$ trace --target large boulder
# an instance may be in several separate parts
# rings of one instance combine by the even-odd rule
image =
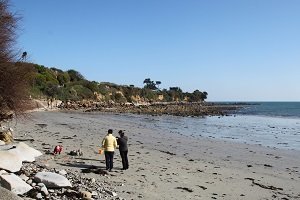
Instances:
[[[35,161],[35,158],[41,155],[42,155],[42,153],[30,147],[26,144],[22,142],[20,142],[14,146],[10,144],[11,145],[6,145],[0,146],[0,169],[4,169],[11,172],[15,172],[19,171],[22,166],[23,161],[27,162],[31,162]]]
[[[17,144],[15,148],[8,150],[9,152],[14,154],[18,156],[22,161],[29,162],[33,162],[35,161],[35,157],[41,156],[42,154],[41,152],[31,147],[30,147],[26,144],[22,142],[21,142]]]
[[[34,178],[35,181],[38,182],[44,183],[47,188],[59,188],[68,187],[72,187],[72,186],[69,180],[63,176],[56,173],[48,172],[40,172],[36,174]]]
[[[6,151],[0,151],[0,169],[4,169],[11,172],[15,172],[19,171],[22,166],[22,161],[19,157],[19,156],[13,153]]]
[[[22,194],[26,193],[32,189],[32,187],[25,182],[20,178],[14,174],[4,173],[3,172],[0,176],[0,185],[5,188],[17,194]]]
[[[22,198],[21,198],[12,192],[2,187],[0,187],[0,195],[1,193],[0,198],[0,200],[22,200]]]

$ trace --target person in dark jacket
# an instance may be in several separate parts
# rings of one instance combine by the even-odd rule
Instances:
[[[117,133],[119,133],[120,137],[117,138],[117,142],[119,146],[119,149],[122,160],[123,170],[125,170],[129,168],[128,158],[127,154],[128,156],[128,148],[127,143],[128,139],[127,136],[125,136],[123,131],[121,130]]]

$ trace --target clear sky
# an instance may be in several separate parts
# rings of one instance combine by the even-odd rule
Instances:
[[[11,0],[12,10],[17,11],[23,18],[20,23],[18,46],[29,54],[29,61],[49,67],[56,67],[64,70],[74,69],[82,73],[86,79],[101,82],[106,81],[124,85],[134,85],[142,88],[144,78],[162,81],[161,88],[166,88],[178,86],[184,91],[192,92],[197,89],[208,92],[208,101],[300,101],[300,0],[294,0],[47,0]]]

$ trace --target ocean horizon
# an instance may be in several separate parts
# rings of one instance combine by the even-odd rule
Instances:
[[[299,102],[295,101],[220,101],[218,102],[211,102],[214,103],[235,104],[242,105],[242,108],[231,113],[229,114],[246,115],[251,115],[264,116],[277,117],[298,118],[300,118],[300,100]]]

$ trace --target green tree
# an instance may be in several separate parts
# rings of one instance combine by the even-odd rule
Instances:
[[[70,78],[69,74],[65,72],[62,72],[57,75],[57,79],[60,85],[65,85],[65,84],[70,82]]]
[[[77,81],[84,80],[84,79],[83,75],[79,72],[75,70],[71,69],[66,72],[68,73],[70,77],[70,81],[74,82]]]
[[[158,89],[155,82],[153,80],[152,82],[150,78],[146,78],[143,82],[145,84],[144,88],[153,90],[157,90]]]

